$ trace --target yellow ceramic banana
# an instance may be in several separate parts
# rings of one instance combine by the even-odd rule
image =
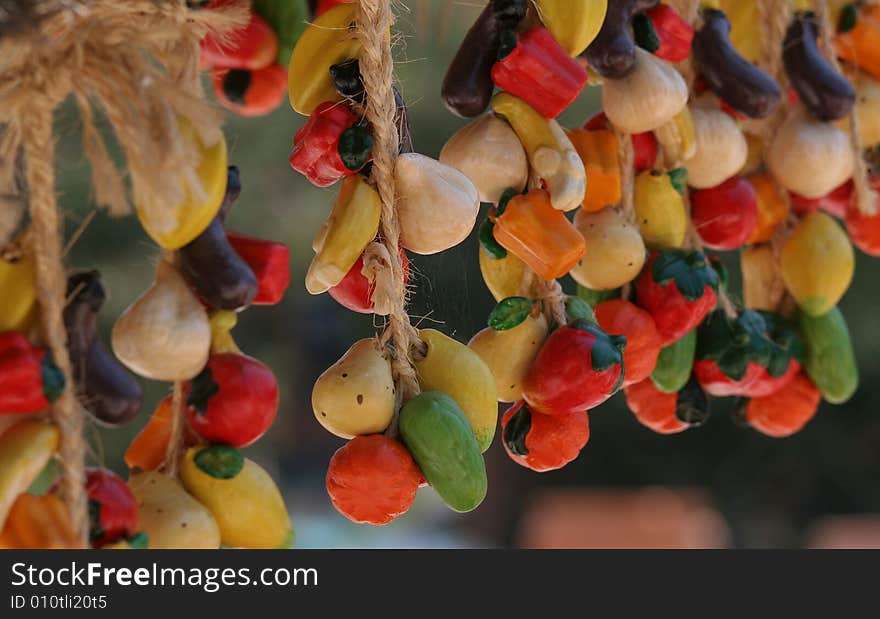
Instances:
[[[26,331],[36,312],[36,293],[34,285],[35,265],[33,257],[25,252],[21,257],[13,261],[8,261],[0,258],[0,318],[0,332],[11,331]]]
[[[190,123],[180,118],[178,125],[181,139],[194,143],[200,160],[196,173],[203,189],[203,198],[195,198],[187,188],[183,201],[177,205],[143,202],[136,204],[136,212],[143,227],[152,239],[163,248],[171,250],[178,249],[192,241],[205,230],[217,214],[225,196],[227,180],[227,149],[225,140],[221,134],[217,143],[208,145],[203,143]]]
[[[597,36],[603,24],[607,9],[607,0],[535,0],[535,4],[542,22],[560,45],[564,49],[573,57],[579,56]]]
[[[501,92],[493,98],[492,105],[495,112],[506,118],[517,134],[526,151],[534,174],[545,181],[550,194],[553,207],[559,210],[567,211],[577,208],[583,201],[586,189],[586,176],[583,163],[575,148],[556,120],[546,118],[524,101],[506,92]]]
[[[56,427],[50,424],[30,419],[26,419],[7,429],[0,437],[0,531],[2,529],[10,509],[18,496],[25,492],[47,464],[58,447],[59,433]]]
[[[295,111],[306,116],[310,115],[318,105],[327,101],[341,101],[343,97],[335,90],[330,73],[330,67],[358,56],[362,44],[354,35],[354,25],[358,8],[357,2],[340,5],[322,14],[309,25],[298,41],[290,58],[288,81],[289,102]]]
[[[339,196],[328,218],[318,232],[313,242],[313,248],[316,254],[309,268],[306,278],[306,289],[313,295],[321,294],[340,283],[361,255],[366,247],[375,237],[378,231],[381,208],[381,200],[376,190],[369,186],[359,174],[347,178],[342,184]]]

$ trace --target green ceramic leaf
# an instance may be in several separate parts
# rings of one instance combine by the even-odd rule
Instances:
[[[533,302],[525,297],[509,297],[499,302],[489,315],[488,320],[488,326],[497,331],[503,331],[513,329],[525,321],[531,313],[533,308]]]
[[[633,31],[635,40],[638,46],[653,54],[660,48],[660,40],[657,34],[652,21],[647,15],[640,13],[633,17],[632,22]]]
[[[652,274],[656,283],[662,286],[673,280],[681,295],[691,302],[702,298],[706,285],[717,291],[719,281],[718,274],[711,267],[702,252],[690,252],[679,249],[664,249],[660,253],[653,264]]]
[[[497,242],[494,236],[494,224],[491,220],[486,219],[481,226],[479,230],[479,241],[482,247],[488,256],[494,259],[504,259],[507,255],[507,250]]]

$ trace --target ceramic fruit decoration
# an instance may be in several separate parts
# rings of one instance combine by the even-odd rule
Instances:
[[[360,339],[314,383],[311,402],[316,420],[331,433],[348,441],[331,459],[326,478],[326,489],[336,510],[354,522],[385,525],[408,511],[420,486],[429,484],[453,510],[464,512],[478,507],[486,493],[486,476],[482,453],[491,445],[498,421],[498,394],[494,374],[476,351],[436,330],[412,330],[408,363],[421,396],[404,388],[396,367],[403,353],[393,326],[401,320],[388,280],[400,277],[406,287],[410,269],[408,253],[431,256],[463,243],[474,230],[482,201],[495,201],[512,191],[523,191],[529,180],[529,150],[501,113],[485,113],[493,90],[492,73],[502,35],[510,47],[508,64],[494,76],[530,89],[529,62],[542,64],[551,76],[559,66],[568,70],[562,100],[546,101],[557,107],[578,93],[586,80],[586,71],[545,32],[538,31],[520,40],[502,27],[516,25],[525,15],[526,3],[521,0],[491,2],[477,31],[490,37],[474,37],[473,44],[492,47],[490,55],[475,61],[467,49],[443,86],[447,104],[463,116],[481,116],[452,139],[437,159],[413,151],[406,103],[398,90],[391,86],[398,155],[383,177],[394,187],[394,208],[381,204],[387,187],[377,174],[386,133],[376,131],[369,113],[369,94],[360,65],[361,42],[357,3],[323,3],[292,52],[289,76],[290,101],[294,110],[310,118],[295,136],[290,165],[319,188],[341,182],[337,201],[313,243],[315,256],[306,276],[306,290],[316,295],[326,292],[352,312],[390,316],[391,326],[382,337]],[[549,149],[555,147],[573,163],[578,158],[561,131],[548,123],[534,140],[550,135]],[[547,207],[564,221],[563,253],[573,243],[577,252],[584,242],[559,210]],[[499,290],[520,286],[516,260],[511,252],[511,274],[496,268]],[[390,217],[399,239],[400,271],[392,265],[389,239]],[[517,340],[544,341],[540,322],[516,334]],[[504,376],[515,383],[530,361],[525,354]],[[551,163],[560,183],[567,183],[564,169]],[[492,238],[495,255],[508,252]],[[480,92],[473,96],[468,85],[480,82]],[[581,192],[572,199],[579,202],[583,197],[581,165]]]
[[[532,412],[524,401],[519,401],[508,409],[502,416],[501,429],[504,448],[510,457],[519,464],[536,472],[546,472],[561,468],[578,457],[590,437],[589,417],[586,411],[557,415],[546,415]]]
[[[278,3],[267,0],[255,0],[249,4],[246,22],[238,28],[221,36],[210,33],[200,42],[201,54],[201,68],[211,72],[213,89],[216,100],[225,108],[243,117],[261,116],[270,113],[281,105],[287,92],[288,78],[285,67],[308,18],[308,9],[306,0],[295,0]],[[213,0],[201,6],[202,10],[213,10],[229,4],[229,0]]]
[[[695,380],[691,380],[679,390],[669,393],[659,390],[651,380],[644,380],[625,388],[626,403],[640,424],[659,434],[676,434],[705,423],[710,413],[708,397]]]

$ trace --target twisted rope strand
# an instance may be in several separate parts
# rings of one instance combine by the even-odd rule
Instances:
[[[406,310],[407,294],[400,251],[400,231],[395,194],[394,171],[398,155],[398,138],[395,120],[396,108],[393,91],[393,65],[390,30],[394,20],[389,0],[361,0],[358,5],[357,22],[357,35],[362,43],[359,61],[366,95],[365,118],[371,127],[374,140],[371,180],[379,193],[382,205],[380,229],[380,242],[369,245],[364,257],[365,269],[375,273],[375,298],[378,306],[388,309],[388,326],[381,340],[383,344],[392,344],[392,368],[396,386],[397,408],[420,392],[412,357],[414,347],[419,349],[420,341]]]

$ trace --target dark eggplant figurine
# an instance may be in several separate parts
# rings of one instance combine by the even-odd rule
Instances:
[[[238,168],[231,165],[228,169],[226,196],[220,210],[211,223],[197,238],[179,250],[179,268],[187,283],[211,306],[218,309],[235,310],[249,305],[257,294],[258,286],[257,279],[248,265],[235,251],[228,242],[224,226],[224,221],[229,208],[238,197],[241,190]]]
[[[492,68],[497,59],[503,31],[515,28],[526,15],[527,5],[526,0],[491,0],[467,33],[449,67],[443,82],[441,92],[442,100],[449,111],[461,117],[468,118],[477,116],[485,111],[489,104],[494,90],[494,85],[491,75]]]
[[[737,52],[730,40],[731,25],[725,14],[718,9],[703,9],[704,24],[695,35],[692,46],[692,51],[699,73],[713,92],[734,110],[752,119],[767,118],[781,102],[782,93],[776,81],[766,73],[743,57]]]
[[[92,414],[99,422],[113,426],[123,425],[136,417],[141,407],[143,397],[141,387],[127,371],[109,352],[98,336],[98,313],[105,300],[106,296],[97,271],[89,271],[75,274],[69,277],[67,285],[68,303],[64,310],[63,317],[68,336],[68,344],[77,396],[82,406]]]
[[[365,92],[358,59],[351,59],[330,67],[330,72],[334,85],[339,94],[362,104],[365,102]],[[407,107],[403,98],[396,86],[392,86],[395,99],[396,109],[395,121],[398,132],[398,138],[399,154],[413,152],[410,126]]]
[[[800,100],[816,119],[823,121],[833,121],[849,115],[855,105],[856,93],[847,79],[833,68],[820,52],[817,42],[818,36],[818,26],[814,12],[805,11],[796,13],[786,33],[783,46],[783,58],[786,74],[790,83],[797,93]]]
[[[636,47],[631,26],[631,21],[635,15],[657,4],[657,0],[609,0],[607,10],[603,24],[597,36],[588,47],[584,54],[591,67],[602,76],[609,79],[623,79],[633,70],[635,63]]]

